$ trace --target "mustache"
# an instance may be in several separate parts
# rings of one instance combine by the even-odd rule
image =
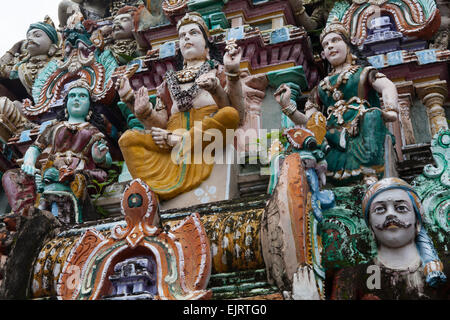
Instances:
[[[388,216],[384,222],[383,224],[378,224],[374,227],[381,231],[387,229],[389,226],[394,225],[401,228],[409,228],[411,225],[411,223],[406,223],[394,216]]]
[[[124,28],[120,25],[114,25],[113,27],[113,31],[122,30],[124,30]]]
[[[33,44],[37,46],[39,44],[33,40],[27,40],[27,45]]]

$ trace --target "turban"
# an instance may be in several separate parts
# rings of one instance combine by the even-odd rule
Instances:
[[[376,196],[383,192],[394,189],[400,189],[405,191],[411,200],[416,216],[419,222],[422,222],[422,216],[423,212],[420,199],[418,195],[410,185],[403,180],[395,177],[389,177],[381,180],[370,186],[366,192],[362,202],[362,208],[365,221],[369,227],[369,214],[371,203]],[[436,286],[438,283],[446,281],[446,277],[442,270],[443,270],[443,266],[438,256],[433,244],[433,243],[422,224],[420,230],[420,231],[415,240],[424,268],[424,272],[426,276],[426,282],[432,286]]]
[[[31,24],[27,32],[28,32],[33,29],[38,29],[44,31],[53,43],[56,44],[58,43],[58,36],[56,30],[52,25],[42,22],[37,22],[39,23],[35,23]]]

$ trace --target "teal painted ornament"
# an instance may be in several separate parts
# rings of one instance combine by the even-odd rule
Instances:
[[[130,195],[128,199],[128,204],[129,208],[137,208],[142,206],[143,202],[143,198],[140,194],[136,193],[131,195]]]

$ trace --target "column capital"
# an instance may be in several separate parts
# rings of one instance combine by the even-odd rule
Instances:
[[[436,81],[428,82],[416,84],[413,86],[415,87],[417,96],[426,104],[426,100],[432,97],[435,99],[442,96],[442,105],[448,94],[447,81],[443,80],[438,80]]]
[[[426,82],[415,85],[416,92],[418,97],[420,98],[427,109],[428,116],[430,123],[430,127],[432,136],[436,134],[441,128],[448,129],[448,125],[443,104],[448,94],[447,83],[444,79],[439,81]]]

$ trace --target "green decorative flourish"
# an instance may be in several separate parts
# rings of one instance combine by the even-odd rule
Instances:
[[[450,160],[450,129],[441,129],[433,138],[431,145],[431,149],[436,165],[428,165],[424,167],[423,175],[416,177],[412,183],[422,202],[422,207],[424,212],[423,221],[426,228],[430,236],[438,244],[435,248],[439,251],[450,242],[450,170],[449,166]]]
[[[450,169],[449,165],[450,161],[450,130],[441,129],[434,137],[431,143],[431,150],[437,166],[430,165],[426,165],[423,172],[426,177],[434,179],[439,179],[442,184],[447,187],[450,187]]]
[[[97,192],[91,196],[93,203],[94,207],[101,216],[106,217],[109,215],[109,212],[102,207],[98,206],[97,203],[101,196],[107,196],[111,193],[105,191],[106,186],[110,185],[117,181],[121,171],[124,161],[118,162],[112,162],[112,166],[110,170],[108,170],[108,179],[103,182],[99,182],[95,179],[92,179],[91,184],[88,185],[88,188],[94,189]]]
[[[340,2],[336,2],[329,14],[327,23],[328,23],[335,17],[337,17],[339,21],[343,21],[342,20],[344,16],[351,4],[346,1],[338,1]]]
[[[58,64],[57,60],[51,60],[47,65],[38,75],[33,85],[32,90],[32,96],[35,103],[37,103],[39,100],[40,95],[45,83],[48,79],[58,68]]]

